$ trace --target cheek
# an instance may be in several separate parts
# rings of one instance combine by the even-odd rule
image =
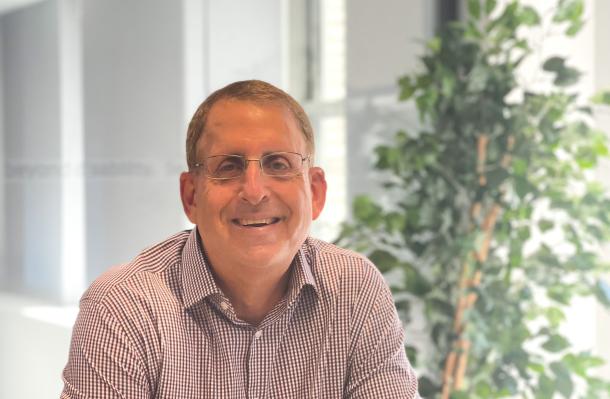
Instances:
[[[291,195],[290,202],[293,207],[292,212],[299,215],[300,224],[308,224],[311,220],[311,213],[312,209],[311,198],[311,193],[304,187],[299,187],[291,191]]]
[[[211,184],[202,184],[199,188],[199,190],[196,194],[198,216],[198,220],[210,220],[217,219],[220,215],[222,211],[227,205],[233,195],[224,187],[217,187]]]

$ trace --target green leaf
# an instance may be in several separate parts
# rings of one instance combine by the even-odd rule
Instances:
[[[595,94],[591,99],[592,102],[596,104],[601,104],[610,105],[610,90],[606,91],[602,91]]]
[[[566,35],[572,37],[576,36],[582,29],[584,26],[584,22],[583,20],[579,20],[572,23],[566,31]]]
[[[538,384],[538,390],[536,398],[543,399],[552,399],[553,395],[555,392],[555,384],[546,374],[542,374],[539,379]]]
[[[537,194],[538,190],[527,178],[516,175],[514,179],[514,186],[516,194],[522,199],[526,197],[529,194]]]
[[[514,174],[518,176],[525,176],[527,172],[528,164],[524,159],[515,158],[512,163],[513,169]]]
[[[463,391],[455,391],[451,393],[450,398],[451,399],[469,399],[471,398],[467,392]]]
[[[572,394],[574,387],[573,385],[570,371],[567,369],[565,365],[560,362],[553,362],[550,364],[550,368],[556,376],[555,382],[557,390],[566,398],[570,398]]]
[[[423,376],[418,379],[418,388],[419,394],[423,397],[433,397],[434,394],[440,391],[440,386],[433,382],[429,377]]]
[[[495,8],[497,4],[497,0],[486,0],[485,5],[485,10],[486,14],[490,14]]]
[[[512,375],[508,373],[504,370],[500,368],[496,368],[496,369],[492,375],[492,379],[497,386],[501,389],[505,390],[513,394],[517,393],[518,387],[517,381]]]
[[[384,146],[382,145],[375,148],[377,160],[375,165],[377,169],[384,170],[392,170],[396,172],[401,171],[402,155],[400,149],[392,146]]]
[[[601,279],[597,281],[597,282],[594,288],[594,293],[599,302],[606,306],[610,308],[610,285],[605,280]]]
[[[572,293],[568,286],[558,284],[554,284],[556,285],[550,286],[547,290],[547,296],[555,301],[564,305],[569,305],[572,297]]]
[[[546,219],[541,219],[538,224],[539,229],[543,232],[545,232],[553,228],[554,227],[554,223],[552,220]]]
[[[468,11],[470,15],[471,16],[475,19],[479,19],[480,17],[481,5],[480,0],[468,0]]]
[[[577,354],[567,353],[562,359],[562,363],[566,365],[570,370],[581,377],[586,378],[588,375],[590,369],[602,366],[606,363],[602,358],[594,356],[587,352],[582,352]]]
[[[582,0],[567,0],[565,1],[561,1],[558,6],[555,14],[553,18],[553,22],[573,22],[578,21],[580,17],[582,17],[584,10],[584,5]]]
[[[506,169],[502,168],[496,168],[487,174],[487,184],[489,188],[496,188],[500,186],[510,175]]]
[[[598,134],[594,137],[592,145],[594,153],[598,156],[600,156],[605,157],[609,155],[609,152],[607,144],[607,140],[604,134],[602,133],[603,134]]]
[[[556,307],[550,307],[545,310],[545,316],[549,322],[549,323],[553,328],[557,328],[561,323],[565,321],[566,318],[564,313],[560,308]]]
[[[528,240],[530,238],[531,234],[529,226],[522,226],[524,227],[520,227],[516,230],[517,236],[518,239],[523,242]]]
[[[402,101],[406,101],[410,99],[418,87],[412,83],[410,76],[405,76],[399,79],[399,85],[400,89],[399,100]]]
[[[520,16],[520,19],[523,24],[527,26],[535,26],[540,24],[540,18],[537,12],[533,7],[529,6],[525,6],[522,10],[522,12]]]
[[[487,381],[480,381],[476,384],[475,389],[475,391],[477,396],[483,398],[487,398],[491,397],[492,393],[492,389],[490,385]]]
[[[419,112],[421,120],[426,120],[426,117],[431,114],[434,109],[436,101],[438,97],[438,93],[435,88],[434,90],[430,90],[422,91],[420,95],[417,96],[415,100],[417,108]]]
[[[482,91],[487,87],[487,83],[490,76],[490,71],[487,66],[478,64],[471,71],[468,80],[468,87],[469,91],[475,92]]]
[[[533,362],[528,364],[528,368],[537,373],[540,374],[544,373],[545,369],[545,366],[539,363],[533,363]]]
[[[557,334],[552,334],[542,346],[546,350],[554,353],[562,351],[570,346],[569,342],[562,336]]]
[[[579,252],[574,255],[569,259],[567,263],[571,266],[577,269],[584,271],[590,271],[595,267],[596,263],[596,258],[597,256],[589,252]]]
[[[354,215],[356,219],[366,224],[370,227],[377,227],[382,221],[382,211],[381,207],[372,201],[368,196],[364,195],[360,195],[355,198],[353,205]]]
[[[372,263],[376,265],[379,270],[384,273],[396,267],[398,263],[398,259],[393,255],[385,250],[377,249],[368,256]]]
[[[580,78],[581,74],[577,69],[571,68],[565,68],[562,72],[557,75],[554,81],[555,85],[562,87],[566,87],[577,83]]]
[[[446,326],[442,323],[435,323],[432,327],[431,332],[431,336],[432,340],[437,347],[441,344],[441,335],[445,332]]]
[[[581,30],[584,25],[582,18],[584,10],[584,4],[582,0],[563,0],[560,1],[553,19],[554,22],[568,22],[568,27],[566,30],[566,35],[571,37],[576,35]]]
[[[597,156],[592,148],[588,147],[581,146],[577,150],[575,155],[576,161],[578,165],[581,169],[591,169],[597,165]]]
[[[412,346],[407,345],[406,347],[405,345],[405,350],[410,363],[413,367],[417,367],[417,354],[418,352],[416,348]]]
[[[542,66],[545,71],[558,73],[559,72],[564,68],[565,68],[565,58],[560,57],[556,56],[553,56],[548,59],[544,62]]]
[[[427,46],[431,51],[435,53],[439,51],[440,51],[442,42],[440,41],[442,40],[438,37],[434,37],[427,42]]]
[[[385,223],[387,230],[391,232],[402,231],[405,226],[405,221],[406,217],[405,217],[404,213],[394,212],[389,212],[385,217]]]
[[[568,67],[565,64],[565,59],[561,57],[555,56],[546,60],[543,64],[543,70],[550,72],[555,73],[554,85],[555,84],[561,87],[565,87],[577,83],[581,75],[580,71],[574,68]]]
[[[427,301],[427,305],[432,309],[437,312],[449,317],[449,318],[453,317],[454,313],[454,308],[452,304],[448,301],[437,298],[432,298]]]
[[[404,279],[405,291],[409,292],[419,297],[425,296],[432,288],[432,286],[428,280],[414,267],[411,264],[403,263],[401,265],[403,269],[404,273]]]
[[[454,90],[456,86],[456,81],[453,75],[448,74],[444,74],[441,80],[441,92],[444,96],[449,97],[454,94],[453,93]]]

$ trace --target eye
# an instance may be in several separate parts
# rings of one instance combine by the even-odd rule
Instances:
[[[219,175],[224,175],[233,173],[241,171],[243,168],[243,163],[240,157],[230,156],[232,157],[225,157],[221,159],[214,169],[214,174]]]
[[[292,167],[290,160],[286,156],[282,154],[268,154],[264,159],[264,164],[263,166],[265,170],[271,173],[290,171]]]

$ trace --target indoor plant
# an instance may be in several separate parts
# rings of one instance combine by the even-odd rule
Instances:
[[[525,398],[578,397],[598,398],[610,385],[590,372],[604,361],[588,352],[575,353],[559,328],[568,316],[565,310],[575,296],[595,295],[600,302],[610,305],[610,288],[601,277],[610,270],[597,254],[600,247],[610,236],[610,198],[591,175],[600,157],[607,157],[606,136],[593,128],[590,106],[582,101],[572,87],[581,74],[560,57],[552,57],[541,62],[540,69],[551,81],[544,91],[525,86],[519,77],[521,64],[535,54],[523,31],[540,25],[544,18],[533,8],[514,1],[499,5],[493,0],[469,0],[466,19],[451,24],[428,44],[421,72],[400,78],[400,101],[414,101],[423,126],[417,131],[398,131],[393,142],[376,148],[376,165],[391,202],[383,205],[367,196],[356,197],[353,207],[353,221],[344,224],[338,241],[368,255],[390,281],[400,315],[409,329],[415,312],[423,314],[428,339],[406,349],[420,372],[420,393],[427,398],[494,398],[518,395]],[[573,36],[583,27],[583,2],[578,0],[559,0],[547,22],[564,35]],[[596,100],[608,102],[608,94],[598,96]]]

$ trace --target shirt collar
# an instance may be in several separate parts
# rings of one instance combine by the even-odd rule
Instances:
[[[312,271],[312,266],[314,263],[314,257],[307,239],[295,257],[292,265],[293,269],[289,285],[287,296],[287,302],[289,306],[298,297],[304,286],[311,286],[313,290],[318,296],[318,288],[315,277]]]
[[[207,297],[215,294],[222,295],[222,292],[216,283],[204,252],[202,243],[196,228],[193,228],[187,240],[182,253],[182,280],[184,305],[188,308],[203,300]],[[308,244],[309,238],[302,246],[297,253],[293,261],[292,268],[293,268],[287,295],[288,304],[292,303],[298,296],[304,286],[311,286],[318,295],[318,290],[315,277],[311,267],[315,264],[314,248]]]
[[[193,228],[187,240],[182,253],[182,280],[184,304],[188,308],[201,301],[208,296],[222,293],[219,287],[217,286],[206,260],[197,230]]]

